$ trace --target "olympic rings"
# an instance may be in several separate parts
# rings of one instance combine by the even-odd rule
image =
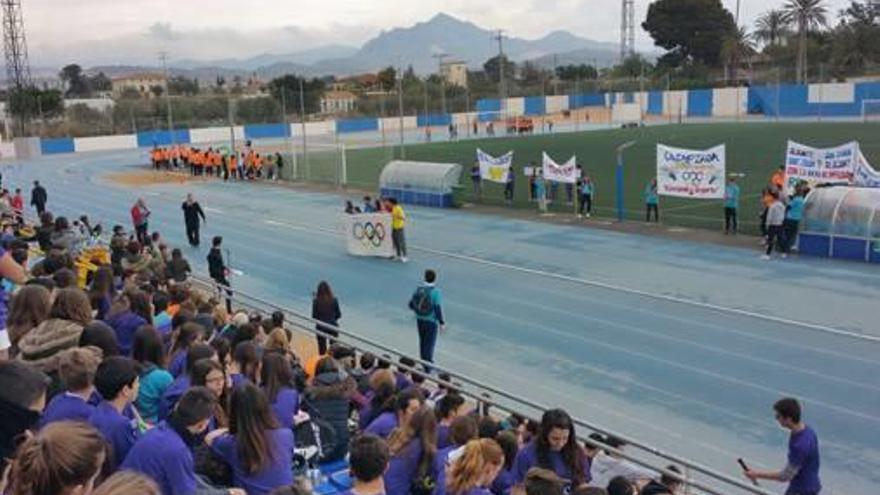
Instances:
[[[354,222],[352,229],[352,234],[354,238],[361,241],[366,246],[370,244],[377,248],[381,246],[386,236],[386,232],[383,224],[379,223],[373,224],[373,222]]]

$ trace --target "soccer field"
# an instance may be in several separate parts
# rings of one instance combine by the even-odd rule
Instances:
[[[625,153],[625,204],[627,217],[635,220],[643,218],[643,190],[648,181],[655,175],[657,143],[689,148],[707,148],[724,142],[727,146],[727,172],[745,174],[739,180],[742,190],[740,217],[741,229],[748,232],[757,232],[760,193],[775,168],[783,163],[786,143],[790,139],[813,146],[830,146],[853,140],[859,141],[869,162],[880,163],[880,123],[733,123],[666,125],[629,129],[612,129],[560,134],[409,145],[404,148],[408,160],[461,163],[464,167],[461,183],[466,201],[473,201],[469,172],[477,147],[495,155],[513,150],[517,174],[515,207],[528,208],[528,182],[521,169],[533,162],[540,164],[542,150],[558,161],[565,161],[574,153],[596,185],[594,205],[600,216],[615,216],[615,148],[634,139],[637,143]],[[661,198],[661,218],[668,224],[705,228],[719,228],[723,220],[721,201]],[[399,149],[379,147],[355,149],[347,151],[347,172],[349,185],[376,190],[380,171],[388,161],[399,155]],[[501,205],[503,185],[484,182],[482,202]],[[550,207],[560,213],[573,212],[573,207],[565,203],[564,187],[560,186],[560,201]],[[316,157],[311,178],[319,179],[328,173],[327,166],[322,170],[320,157]]]

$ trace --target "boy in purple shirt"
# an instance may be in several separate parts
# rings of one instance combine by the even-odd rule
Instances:
[[[98,356],[87,348],[74,348],[63,352],[59,356],[59,375],[67,390],[55,396],[49,403],[44,412],[40,422],[41,427],[53,422],[68,420],[73,421],[87,421],[102,398],[95,392],[94,383],[95,375],[99,362]]]
[[[111,448],[110,465],[113,468],[123,461],[139,436],[137,416],[133,419],[126,416],[124,412],[137,397],[139,385],[139,365],[133,359],[116,356],[105,359],[98,368],[95,378],[95,385],[98,391],[104,399],[95,409],[87,421],[100,432]]]
[[[437,402],[436,409],[438,417],[437,436],[437,449],[443,449],[447,447],[452,443],[449,440],[449,434],[450,426],[454,419],[461,415],[464,411],[465,399],[457,393],[448,393]]]
[[[183,438],[202,434],[213,416],[216,402],[213,393],[203,387],[193,387],[179,400],[173,413],[169,418],[145,434],[130,451],[122,465],[121,469],[137,471],[153,479],[160,487],[163,495],[246,495],[242,489],[215,489],[200,483],[195,474],[193,456]]]
[[[350,472],[353,479],[353,486],[348,490],[344,491],[339,495],[385,495],[385,488],[383,475],[387,469],[390,457],[389,449],[385,441],[375,435],[363,434],[354,439],[350,447]]]
[[[368,425],[364,432],[376,435],[381,438],[386,439],[390,436],[391,432],[401,424],[406,424],[411,416],[420,408],[424,401],[420,393],[414,390],[407,390],[398,394],[394,401],[394,410],[387,412],[381,414]]]
[[[787,461],[786,467],[779,471],[763,471],[748,469],[743,474],[748,478],[754,481],[761,479],[790,483],[785,495],[818,495],[822,488],[819,476],[820,460],[818,439],[814,430],[803,422],[801,416],[801,406],[795,398],[783,398],[775,403],[773,407],[777,422],[784,428],[790,431]]]

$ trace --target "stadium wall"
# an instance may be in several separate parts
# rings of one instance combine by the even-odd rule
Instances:
[[[662,115],[664,112],[664,92],[660,91],[650,91],[648,94],[646,107],[646,113],[652,115]]]
[[[189,129],[176,129],[172,132],[165,130],[154,130],[137,132],[137,143],[138,147],[168,146],[175,144],[190,144],[190,138]]]
[[[244,126],[244,135],[245,139],[250,140],[280,138],[286,138],[291,136],[291,127],[282,123],[267,123],[265,124],[250,124]]]
[[[713,90],[712,103],[712,116],[719,117],[735,117],[747,114],[748,104],[748,88],[719,88]]]
[[[416,120],[417,124],[417,127],[426,127],[447,126],[452,123],[452,118],[451,114],[422,114],[418,115]]]
[[[688,91],[667,91],[663,93],[663,113],[666,115],[687,115],[688,105]]]
[[[559,113],[569,109],[569,95],[559,95],[557,96],[548,96],[545,103],[546,113],[551,114]]]
[[[452,120],[454,124],[460,127],[471,125],[475,120],[478,114],[474,113],[456,113],[452,115]],[[459,132],[465,132],[464,130]]]
[[[712,116],[713,106],[713,90],[709,89],[698,89],[694,90],[689,90],[687,94],[687,115],[690,117],[707,117]]]
[[[357,118],[355,119],[345,119],[336,121],[336,130],[338,134],[374,131],[379,130],[379,120],[374,118]]]
[[[75,152],[103,151],[108,150],[113,150],[134,149],[138,147],[137,137],[133,134],[129,135],[105,136],[79,138],[74,138],[74,144]]]
[[[380,120],[381,128],[383,128],[387,131],[399,131],[400,127],[400,117],[388,117]],[[403,118],[403,129],[412,129],[416,128],[418,123],[416,117],[411,116]]]
[[[501,110],[501,101],[498,99],[481,99],[476,101],[476,108],[480,122],[485,122],[497,119],[497,115]]]
[[[569,109],[574,109],[586,107],[607,107],[606,94],[600,93],[584,93],[580,94],[574,94],[568,95],[568,105]]]
[[[307,136],[322,135],[333,135],[336,131],[336,122],[332,120],[326,120],[328,121],[306,122],[305,127],[305,132]],[[297,123],[295,124],[290,124],[293,132],[291,134],[302,132],[302,124]]]
[[[546,114],[546,97],[526,97],[524,100],[524,114],[528,116],[542,116]]]
[[[521,98],[508,98],[505,105],[504,110],[505,116],[520,116],[524,115],[525,111],[525,99],[520,97]]]
[[[65,153],[71,153],[75,151],[74,141],[73,138],[44,138],[40,140],[40,150],[42,155]]]
[[[6,141],[4,142],[0,142],[0,159],[14,159],[16,156],[14,143],[10,141]]]
[[[192,143],[207,143],[228,142],[230,139],[230,127],[210,127],[208,128],[199,128],[190,130],[190,138]],[[245,140],[245,129],[241,126],[232,127],[236,140]]]

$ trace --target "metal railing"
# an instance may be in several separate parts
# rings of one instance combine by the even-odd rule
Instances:
[[[436,384],[454,388],[462,395],[473,399],[479,408],[490,406],[506,412],[539,421],[542,413],[552,407],[528,399],[463,374],[446,369],[433,363],[427,363],[386,344],[379,343],[357,334],[318,321],[304,314],[235,288],[231,288],[233,305],[241,309],[263,313],[280,312],[285,315],[285,325],[301,334],[312,336],[321,334],[340,342],[358,352],[369,352],[382,356],[397,358],[407,356],[417,363],[414,367],[397,364],[400,369],[420,373],[419,365],[429,365],[438,373],[448,373],[452,383],[443,381],[431,374],[424,374],[426,380]],[[773,493],[715,470],[701,463],[687,459],[642,442],[613,430],[577,417],[572,416],[573,423],[580,428],[620,439],[643,455],[659,458],[653,462],[594,440],[581,433],[578,437],[580,441],[595,448],[599,448],[650,470],[682,481],[686,493],[694,493],[690,490],[713,495],[729,495],[733,493],[747,493],[755,495],[769,495]],[[222,299],[228,297],[226,287],[194,275],[190,280],[196,285]],[[675,464],[684,467],[681,474],[666,469],[666,464]],[[317,329],[319,324],[339,333],[337,337]]]

